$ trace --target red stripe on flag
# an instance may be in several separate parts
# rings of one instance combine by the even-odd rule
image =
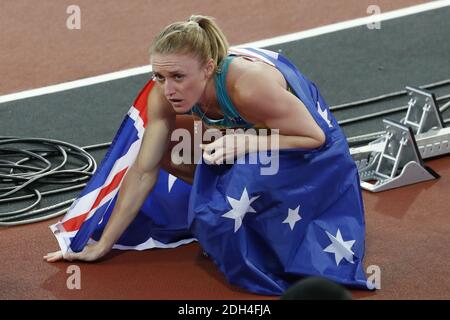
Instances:
[[[64,222],[63,226],[66,232],[70,232],[78,230],[91,211],[99,205],[104,198],[111,192],[117,188],[124,176],[128,168],[127,167],[116,174],[112,180],[107,186],[103,187],[96,199],[90,210],[83,214],[70,219]]]
[[[144,128],[146,127],[147,123],[147,110],[148,96],[155,83],[155,82],[152,78],[145,86],[141,91],[136,99],[134,103],[135,108],[139,111],[139,114],[144,124]]]

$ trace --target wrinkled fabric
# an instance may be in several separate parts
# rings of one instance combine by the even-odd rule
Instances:
[[[350,155],[345,137],[316,86],[282,55],[266,50],[252,48],[230,49],[231,55],[245,55],[263,60],[279,69],[295,94],[307,108],[326,136],[326,144],[314,150],[300,149],[280,150],[279,154],[271,153],[273,162],[276,156],[280,167],[275,175],[261,175],[261,169],[267,165],[250,163],[250,154],[244,155],[242,163],[215,165],[198,163],[192,187],[161,169],[157,183],[140,210],[138,215],[119,240],[115,248],[140,250],[157,247],[168,248],[198,240],[203,249],[215,263],[230,283],[255,293],[269,295],[279,295],[303,276],[321,276],[351,287],[367,288],[363,262],[365,237],[364,211],[357,169]],[[123,175],[118,177],[119,173],[127,170],[134,160],[142,138],[142,132],[146,125],[146,98],[153,85],[151,80],[139,95],[118,132],[108,152],[98,170],[62,221],[51,227],[63,250],[81,251],[88,242],[98,240],[113,208]]]

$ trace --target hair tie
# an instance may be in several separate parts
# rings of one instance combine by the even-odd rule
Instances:
[[[191,20],[186,21],[189,23],[187,24],[191,23],[196,25],[200,27],[201,27],[199,23],[197,21]]]

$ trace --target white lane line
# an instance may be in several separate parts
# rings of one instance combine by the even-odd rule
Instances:
[[[373,15],[337,23],[272,38],[238,45],[235,47],[257,47],[261,48],[307,38],[338,31],[371,23],[384,21],[402,17],[445,7],[450,5],[450,0],[435,0],[435,1],[383,13],[377,15]],[[152,70],[150,65],[143,66],[86,78],[77,80],[19,92],[0,96],[0,104],[3,103],[42,95],[54,93],[95,84],[148,73]]]
[[[124,70],[105,74],[81,79],[48,86],[19,92],[0,96],[0,104],[3,103],[17,100],[49,94],[77,88],[124,78],[151,72],[151,65],[147,65],[143,66]]]
[[[436,0],[431,2],[430,2],[405,8],[378,14],[379,15],[372,15],[365,17],[358,18],[324,26],[272,38],[240,45],[238,46],[252,46],[261,48],[312,37],[320,35],[334,32],[350,28],[393,19],[441,8],[448,6],[450,6],[450,0]]]

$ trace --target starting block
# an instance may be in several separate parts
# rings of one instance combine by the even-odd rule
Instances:
[[[401,120],[402,123],[412,128],[417,142],[418,148],[422,158],[425,159],[450,153],[450,147],[449,143],[450,139],[450,127],[446,128],[443,121],[442,116],[437,104],[436,99],[433,93],[413,87],[406,87],[410,99],[408,103],[408,109],[406,117]]]
[[[450,128],[445,128],[434,94],[414,87],[406,87],[409,96],[408,109],[406,115],[400,122],[384,119],[385,131],[384,136],[364,146],[350,149],[351,154],[358,168],[362,188],[369,191],[378,192],[407,185],[438,178],[438,174],[424,165],[423,159],[450,153]]]

